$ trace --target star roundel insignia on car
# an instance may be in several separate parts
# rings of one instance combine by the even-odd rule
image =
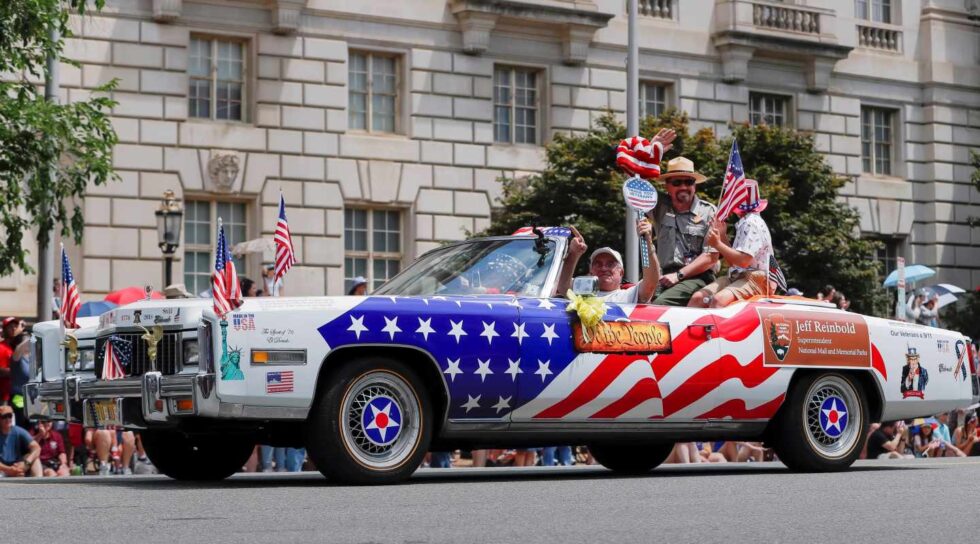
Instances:
[[[402,413],[396,401],[389,396],[376,396],[368,402],[362,415],[362,423],[366,437],[373,443],[380,446],[387,446],[394,442],[400,433],[402,421]]]
[[[823,401],[820,411],[820,424],[822,429],[829,437],[834,438],[841,436],[847,426],[848,420],[848,414],[846,405],[841,398],[834,396],[830,396]]]

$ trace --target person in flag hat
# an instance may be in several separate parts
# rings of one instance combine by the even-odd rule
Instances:
[[[688,305],[698,307],[722,307],[739,300],[746,300],[757,295],[766,295],[773,291],[769,277],[769,269],[773,251],[771,235],[767,225],[760,214],[767,207],[767,201],[759,196],[758,181],[751,179],[743,179],[744,193],[732,211],[740,218],[736,225],[735,244],[729,245],[724,236],[728,226],[724,220],[715,219],[706,237],[706,243],[720,254],[730,266],[728,276],[718,279],[697,292],[691,298]]]
[[[714,281],[714,273],[718,259],[718,253],[704,243],[716,211],[715,206],[698,198],[696,194],[696,186],[706,180],[705,176],[697,172],[692,161],[684,157],[678,157],[668,161],[667,170],[656,179],[664,182],[667,198],[660,200],[650,215],[656,235],[659,260],[663,268],[654,304],[673,306],[685,306],[695,292]]]

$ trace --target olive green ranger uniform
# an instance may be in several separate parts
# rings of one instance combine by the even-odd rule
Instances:
[[[716,206],[701,200],[695,196],[689,211],[681,213],[675,212],[669,198],[662,198],[651,214],[656,240],[657,255],[664,275],[677,272],[704,252],[717,252],[705,244],[705,238],[709,230],[716,211]],[[669,288],[658,287],[653,303],[661,305],[676,306],[686,306],[694,293],[714,281],[715,277],[714,270],[717,266],[713,266],[698,275],[684,278]]]

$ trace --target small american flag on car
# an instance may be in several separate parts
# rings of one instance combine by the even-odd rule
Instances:
[[[126,373],[125,369],[129,367],[132,356],[132,343],[118,336],[114,335],[109,337],[105,345],[105,351],[102,376],[102,380],[112,380],[121,379],[126,377]]]
[[[266,393],[282,393],[293,392],[294,388],[294,371],[276,371],[266,373]]]
[[[568,227],[540,227],[526,226],[518,229],[512,233],[512,236],[527,235],[531,235],[535,234],[532,229],[536,228],[541,231],[544,236],[571,237],[571,229]]]

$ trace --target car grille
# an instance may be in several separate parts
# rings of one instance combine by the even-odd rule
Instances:
[[[163,375],[171,375],[179,373],[183,367],[181,344],[180,345],[181,336],[179,332],[165,333],[157,347],[157,368]],[[114,335],[132,344],[132,357],[129,367],[124,369],[127,376],[141,376],[151,369],[146,342],[142,339],[143,333],[120,333]],[[108,340],[108,336],[97,338],[95,369],[96,376],[102,376],[105,356],[105,348]]]

